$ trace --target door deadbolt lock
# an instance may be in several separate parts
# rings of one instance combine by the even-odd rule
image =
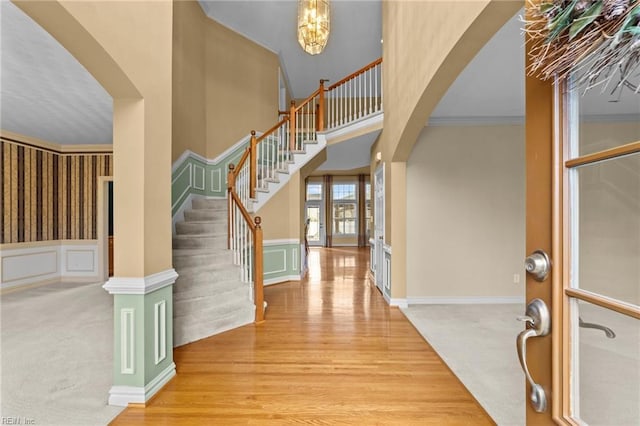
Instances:
[[[536,280],[541,282],[545,280],[551,268],[551,262],[549,256],[542,250],[536,250],[525,259],[525,267],[526,271],[532,275]]]

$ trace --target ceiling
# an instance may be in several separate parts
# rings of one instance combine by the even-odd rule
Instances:
[[[54,39],[10,2],[2,0],[0,4],[1,41],[0,126],[5,130],[62,144],[93,144],[112,143],[112,99],[87,71]],[[381,56],[381,1],[333,0],[331,35],[324,53],[316,56],[308,55],[298,46],[295,31],[296,1],[211,1],[199,0],[203,10],[211,17],[278,54],[295,97],[305,97],[316,89],[320,78],[336,81]],[[485,120],[521,119],[524,115],[524,62],[522,26],[516,14],[485,46],[452,85],[431,116],[431,122],[474,119]],[[610,95],[591,90],[581,103],[585,114],[640,114],[639,96],[627,92],[619,102],[610,102]],[[354,167],[359,167],[365,156],[352,154],[335,151],[335,158],[354,155]],[[371,141],[355,143],[368,153]]]
[[[112,100],[110,96],[74,57],[43,29],[11,2],[2,0],[0,4],[0,59],[1,63],[0,92],[0,125],[2,129],[60,144],[110,144],[112,140]]]
[[[334,83],[382,56],[382,30],[381,1],[357,1],[335,0],[331,1],[331,28],[329,40],[323,52],[318,55],[310,55],[304,52],[298,44],[296,31],[297,1],[237,1],[199,0],[204,11],[211,18],[278,54],[294,98],[305,98],[318,88],[319,79],[328,79]]]

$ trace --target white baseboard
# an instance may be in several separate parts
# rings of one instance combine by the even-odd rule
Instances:
[[[407,299],[403,298],[392,298],[386,294],[384,292],[383,295],[385,299],[389,305],[390,306],[402,308],[407,308],[408,306]]]
[[[517,304],[521,304],[525,302],[524,296],[481,296],[477,297],[410,297],[406,299],[408,305],[418,305],[441,304]]]
[[[108,405],[121,406],[127,407],[130,404],[144,404],[152,397],[167,383],[176,375],[176,368],[175,363],[172,362],[169,366],[144,387],[126,386],[112,386],[109,392]]]
[[[284,276],[268,279],[263,280],[263,285],[266,286],[280,283],[288,281],[299,281],[303,278],[302,277],[301,275],[292,275],[288,276]]]

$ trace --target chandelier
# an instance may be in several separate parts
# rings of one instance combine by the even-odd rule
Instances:
[[[297,23],[298,31],[298,40],[303,50],[311,55],[315,55],[321,53],[327,42],[330,30],[330,11],[329,0],[298,0],[298,19]]]

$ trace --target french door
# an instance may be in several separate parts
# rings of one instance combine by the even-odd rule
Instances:
[[[640,104],[640,96],[627,89],[620,99],[597,89],[584,95],[570,81],[542,82],[528,76],[526,80],[527,112],[526,136],[527,176],[527,274],[526,295],[528,307],[522,320],[527,324],[517,341],[522,366],[527,370],[526,396],[527,404],[527,424],[640,425],[640,256]]]
[[[306,204],[305,214],[307,223],[306,229],[307,234],[306,235],[309,246],[323,246],[325,238],[324,229],[324,222],[323,201],[307,201]]]

